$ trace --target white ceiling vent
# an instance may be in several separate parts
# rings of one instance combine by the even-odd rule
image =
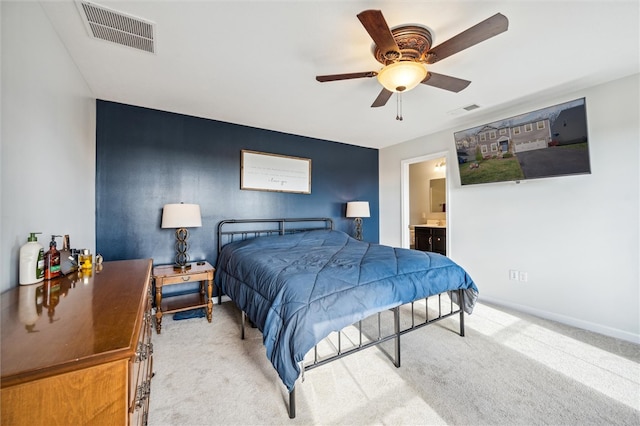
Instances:
[[[156,50],[154,41],[155,27],[154,23],[83,0],[77,0],[77,4],[86,28],[90,36],[96,38],[152,53]]]
[[[480,106],[476,104],[471,104],[464,107],[459,108],[451,111],[448,111],[447,114],[455,116],[463,114],[474,110],[480,108]]]

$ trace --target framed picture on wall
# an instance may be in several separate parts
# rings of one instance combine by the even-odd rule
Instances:
[[[241,150],[241,190],[254,190],[311,194],[311,159],[246,150]]]

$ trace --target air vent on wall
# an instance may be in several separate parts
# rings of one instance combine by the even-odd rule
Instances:
[[[79,0],[77,3],[81,15],[90,36],[96,38],[152,53],[156,51],[154,38],[155,30],[155,24],[151,22],[86,1]]]

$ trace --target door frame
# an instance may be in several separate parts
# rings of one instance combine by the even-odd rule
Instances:
[[[451,162],[449,151],[441,151],[434,153],[407,159],[401,161],[401,247],[406,248],[410,248],[410,235],[409,224],[410,206],[409,183],[409,165],[444,157],[447,165],[450,166]],[[446,221],[446,229],[449,229],[450,193],[450,179],[449,166],[445,168],[446,187],[446,198],[447,202],[445,215]],[[450,253],[449,244],[451,238],[446,238],[446,247],[447,253]]]

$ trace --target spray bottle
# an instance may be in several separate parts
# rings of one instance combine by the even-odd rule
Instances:
[[[41,232],[31,232],[27,242],[27,243],[20,247],[19,276],[19,285],[28,285],[43,281],[44,277],[44,253],[43,246],[37,242],[36,234],[41,234]]]

